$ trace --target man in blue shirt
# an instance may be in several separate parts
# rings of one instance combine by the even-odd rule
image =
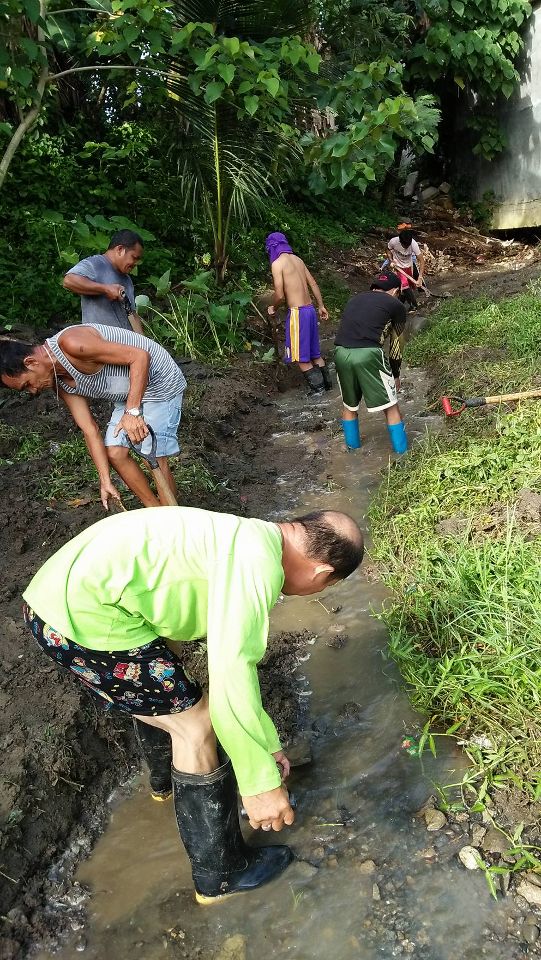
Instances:
[[[143,334],[142,322],[135,309],[134,287],[130,274],[142,259],[143,251],[143,242],[140,236],[133,231],[125,229],[116,232],[112,237],[106,252],[83,259],[66,273],[63,283],[64,287],[71,292],[81,296],[82,324],[94,323],[118,327]]]

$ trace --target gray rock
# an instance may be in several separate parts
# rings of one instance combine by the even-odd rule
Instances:
[[[224,942],[215,960],[246,960],[246,938],[241,934],[235,934],[235,935],[228,937]]]
[[[417,183],[419,176],[419,171],[412,171],[408,176],[405,182],[403,189],[403,195],[405,198],[409,198],[413,196]]]
[[[509,849],[510,844],[506,837],[500,831],[493,827],[490,827],[487,831],[482,841],[481,847],[485,852],[504,854]]]
[[[434,198],[439,192],[438,188],[430,186],[422,190],[421,195],[421,199],[425,202],[430,200]]]
[[[451,189],[451,184],[445,181],[439,185],[439,192],[446,195],[450,193]]]
[[[360,873],[366,875],[370,875],[376,872],[377,867],[374,861],[369,859],[359,864],[358,869]]]
[[[428,832],[434,832],[443,828],[447,823],[445,815],[440,811],[432,807],[428,807],[424,813],[424,817]]]
[[[541,908],[541,887],[523,878],[517,886],[516,890],[517,894],[523,897],[530,905],[534,905]]]
[[[486,834],[486,828],[479,824],[475,824],[472,829],[472,845],[476,847],[480,846]]]
[[[521,932],[522,939],[527,943],[532,944],[536,943],[539,938],[540,934],[539,928],[536,924],[532,923],[525,922],[522,927]]]
[[[290,762],[292,767],[299,767],[312,763],[312,751],[310,739],[305,737],[293,741],[286,749],[286,753]]]
[[[479,855],[477,850],[474,847],[467,845],[462,847],[458,853],[458,858],[467,870],[475,870],[479,868]]]
[[[381,895],[380,890],[377,884],[374,883],[372,889],[372,899],[375,901],[380,901],[381,899]]]

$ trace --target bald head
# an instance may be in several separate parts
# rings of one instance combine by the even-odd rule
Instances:
[[[334,570],[336,579],[343,579],[353,572],[362,561],[364,550],[363,536],[358,524],[347,514],[336,511],[327,510],[310,513],[291,521],[302,527],[305,553],[308,558],[323,564],[329,564]]]

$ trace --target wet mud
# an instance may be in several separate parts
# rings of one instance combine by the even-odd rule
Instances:
[[[94,486],[81,489],[76,504],[43,500],[40,488],[46,478],[53,446],[76,433],[71,418],[50,394],[33,399],[1,391],[0,421],[20,434],[36,430],[48,441],[45,455],[27,461],[9,463],[10,446],[4,441],[0,471],[3,495],[0,504],[2,537],[0,599],[3,623],[0,674],[0,898],[2,921],[0,959],[23,957],[32,943],[56,942],[65,925],[62,915],[70,910],[69,878],[74,863],[88,852],[103,826],[106,800],[118,783],[127,780],[140,765],[129,724],[122,716],[106,715],[94,706],[81,688],[42,657],[21,621],[21,594],[38,567],[68,539],[104,515]],[[182,462],[202,462],[213,480],[213,489],[183,489],[181,499],[187,505],[264,517],[280,503],[275,477],[295,466],[301,482],[312,473],[311,457],[300,463],[294,450],[268,458],[267,443],[280,424],[275,399],[288,384],[286,371],[241,357],[232,369],[217,369],[189,363],[184,366],[189,383],[181,428]],[[277,637],[275,654],[272,645],[263,672],[263,685],[283,736],[290,736],[302,708],[294,693],[293,652],[284,672],[280,667],[281,640]],[[96,418],[106,423],[108,409],[95,405]],[[68,849],[59,875],[51,866]],[[202,670],[205,657],[194,657],[192,668]],[[56,910],[50,910],[51,898],[62,905]],[[293,648],[304,639],[292,639]]]

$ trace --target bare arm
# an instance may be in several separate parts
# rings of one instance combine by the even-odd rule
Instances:
[[[110,300],[120,300],[125,289],[119,284],[102,284],[81,275],[68,273],[64,276],[63,283],[64,288],[71,292],[79,295],[94,296],[105,295]]]
[[[326,320],[328,319],[328,312],[324,305],[320,289],[315,279],[307,268],[305,266],[305,274],[308,285],[316,301],[317,308],[320,315],[321,319]]]
[[[274,293],[272,302],[268,309],[269,315],[274,315],[276,308],[285,300],[285,293],[282,268],[276,263],[271,266],[273,281]]]
[[[89,327],[78,327],[67,330],[62,337],[62,348],[77,368],[77,360],[94,361],[100,363],[128,366],[130,387],[126,401],[126,408],[140,407],[148,382],[150,355],[146,350],[136,347],[117,344],[107,341],[95,330]],[[121,430],[125,430],[132,442],[137,443],[143,440],[149,433],[143,419],[125,413],[116,427],[115,437]]]
[[[422,281],[424,275],[425,267],[426,263],[424,253],[420,252],[417,258],[419,275],[419,281]]]
[[[88,450],[97,470],[100,482],[100,498],[105,509],[109,510],[109,497],[113,497],[120,501],[120,496],[110,479],[110,469],[106,449],[97,424],[92,415],[86,399],[79,396],[62,392],[62,398],[69,410],[77,426],[82,430]]]

